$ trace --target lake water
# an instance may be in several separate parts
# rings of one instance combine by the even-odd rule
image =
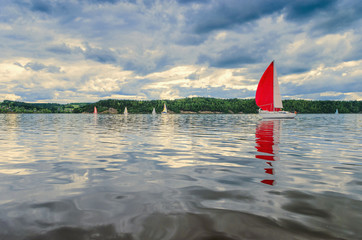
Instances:
[[[52,114],[0,114],[0,239],[88,240],[157,239],[324,239],[362,239],[362,114],[298,115],[296,119],[263,121],[256,115],[134,115]]]

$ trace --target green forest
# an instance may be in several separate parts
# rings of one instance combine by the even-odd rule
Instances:
[[[257,113],[259,108],[255,103],[255,99],[222,99],[214,98],[196,97],[194,98],[187,98],[172,100],[117,100],[115,99],[103,100],[93,103],[71,103],[67,104],[47,103],[29,103],[5,100],[0,105],[0,113],[92,113],[97,106],[98,113],[123,113],[125,106],[130,114],[146,114],[151,113],[154,107],[157,113],[161,112],[165,103],[168,109],[169,113],[224,113],[228,114],[251,113]],[[283,100],[283,110],[301,113],[333,113],[338,109],[339,113],[362,113],[362,101],[322,101],[300,100]]]

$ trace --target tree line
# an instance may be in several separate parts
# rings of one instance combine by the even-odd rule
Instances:
[[[93,112],[95,105],[100,113],[111,108],[116,109],[119,113],[123,113],[125,107],[127,107],[129,113],[151,113],[154,107],[157,113],[159,113],[163,110],[164,104],[166,104],[168,111],[172,113],[186,113],[184,112],[192,113],[206,112],[225,113],[255,113],[257,108],[254,99],[227,99],[205,98],[198,97],[200,98],[188,98],[172,100],[150,100],[146,101],[132,100],[113,100],[115,99],[103,100],[75,109],[74,112]]]
[[[16,101],[4,100],[0,105],[0,113],[72,113],[76,108],[81,107],[82,107],[89,104],[90,103],[72,103],[68,104],[48,103],[29,103]]]
[[[123,113],[125,107],[127,107],[129,113],[140,114],[151,113],[154,107],[159,114],[162,110],[165,103],[170,113],[176,113],[257,113],[259,108],[255,103],[255,99],[222,99],[214,98],[197,97],[193,98],[187,98],[172,100],[119,100],[113,99],[103,100],[93,103],[72,103],[68,104],[46,103],[29,103],[5,100],[0,105],[0,113],[92,113],[97,106],[98,113],[106,112]],[[362,113],[362,101],[323,101],[301,100],[283,100],[284,110],[293,112],[304,113],[333,113],[338,109],[339,113]],[[114,111],[109,111],[111,109]]]

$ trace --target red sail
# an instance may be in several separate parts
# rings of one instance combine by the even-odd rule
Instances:
[[[257,105],[263,110],[272,111],[274,110],[273,97],[273,88],[274,68],[274,60],[268,67],[260,79],[256,93],[255,100]]]

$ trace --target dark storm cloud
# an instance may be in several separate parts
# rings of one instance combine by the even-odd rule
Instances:
[[[205,3],[209,3],[211,0],[177,0],[178,3],[182,4],[197,3],[203,4]]]
[[[122,3],[126,3],[137,4],[137,0],[78,0],[83,3],[96,4],[116,4],[122,2]],[[145,0],[142,2],[154,2],[151,0]]]
[[[286,20],[296,22],[303,22],[303,24],[309,21],[313,21],[314,29],[329,31],[341,30],[357,20],[361,19],[362,13],[362,4],[358,1],[319,0],[297,0],[293,1],[285,0],[264,0],[242,1],[238,0],[220,1],[215,0],[196,10],[190,10],[187,14],[188,24],[188,28],[191,28],[193,33],[200,34],[206,34],[216,30],[229,29],[236,26],[242,26],[246,24],[251,23],[266,16],[275,14],[279,15],[283,13]],[[181,3],[195,2],[204,3],[204,1],[178,1]]]
[[[214,30],[224,29],[228,29],[234,26],[244,24],[281,10],[285,7],[285,3],[289,1],[265,0],[242,1],[238,0],[231,0],[229,1],[213,1],[212,4],[207,5],[196,12],[191,12],[191,16],[188,17],[190,26],[192,26],[195,33],[201,34],[210,32]]]
[[[233,46],[231,47],[226,49],[217,54],[217,56],[213,56],[202,54],[199,56],[198,63],[203,64],[207,63],[208,64],[213,67],[222,68],[239,68],[244,64],[250,64],[258,62],[261,58],[258,53],[254,52],[254,53],[246,49],[241,48],[237,46]]]
[[[334,33],[342,31],[350,28],[355,29],[359,29],[359,25],[357,26],[353,26],[356,22],[362,19],[362,3],[359,1],[350,1],[352,2],[347,2],[343,4],[336,4],[334,9],[329,12],[328,16],[327,16],[316,23],[313,30],[321,31],[324,33]]]
[[[32,0],[28,3],[27,1],[22,0],[18,0],[17,2],[21,8],[25,9],[28,8],[33,12],[43,13],[52,16],[56,17],[69,18],[74,12],[75,11],[79,12],[81,9],[79,6],[79,2],[75,2],[67,0],[63,1],[59,0],[48,1],[44,0]]]
[[[29,62],[26,64],[24,66],[17,62],[16,62],[13,64],[22,67],[27,70],[32,70],[37,72],[39,71],[43,71],[51,73],[60,73],[61,68],[56,66],[50,65],[45,65],[41,63],[35,62]]]
[[[39,18],[43,19],[59,21],[59,25],[57,25],[55,30],[62,30],[68,25],[65,23],[69,23],[73,24],[72,20],[73,21],[78,17],[83,16],[83,9],[85,5],[80,0],[76,1],[66,0],[54,0],[50,1],[42,0],[16,0],[12,1],[8,0],[3,1],[8,1],[6,5],[2,6],[5,10],[3,16],[0,13],[0,19],[3,17],[7,21],[15,23],[18,20],[22,21],[27,19],[34,24],[37,25],[37,21]]]
[[[85,59],[87,59],[106,64],[106,63],[115,64],[118,62],[118,56],[117,52],[114,51],[106,48],[99,48],[91,47],[88,42],[84,42],[82,46],[83,46],[84,49],[83,49],[79,47],[71,47],[63,43],[64,44],[50,46],[46,48],[46,50],[57,55],[59,54],[62,55],[68,55],[72,54],[77,55],[83,55]]]
[[[283,93],[287,93],[289,95],[298,95],[302,94],[304,95],[313,94],[317,94],[325,92],[335,92],[344,93],[355,92],[357,88],[358,89],[362,89],[362,82],[358,79],[359,80],[352,81],[347,83],[342,81],[336,82],[330,81],[329,84],[324,84],[326,83],[321,81],[319,82],[315,81],[315,82],[307,84],[299,85],[301,84],[290,83],[282,84],[280,85],[282,94],[283,96]]]
[[[306,1],[303,0],[299,1],[293,1],[285,7],[285,11],[286,19],[287,20],[304,24],[311,21],[312,25],[311,31],[316,33],[320,32],[322,34],[339,32],[349,28],[356,22],[362,18],[362,5],[360,1],[348,0],[343,1],[339,0],[320,0],[316,1],[312,0],[308,0]]]
[[[85,43],[86,50],[82,52],[84,53],[85,58],[96,61],[102,63],[110,63],[115,64],[117,61],[117,54],[113,51],[109,49],[95,48],[90,47],[88,43]]]
[[[320,14],[322,12],[331,12],[332,14],[331,10],[334,10],[333,7],[337,2],[337,0],[297,0],[295,1],[291,1],[285,6],[286,18],[292,20],[304,20],[311,17],[316,14]]]
[[[135,94],[135,90],[136,88],[138,92],[139,91],[146,85],[155,82],[155,80],[147,79],[138,79],[136,80],[130,79],[125,81],[127,82],[124,84],[122,84],[121,90],[114,92],[113,93],[113,94],[128,95],[133,95]]]
[[[69,0],[54,0],[50,1],[42,0],[30,0],[30,2],[25,0],[16,0],[15,2],[19,7],[19,9],[25,10],[29,9],[31,11],[35,13],[45,14],[51,17],[55,17],[61,19],[60,22],[64,24],[77,18],[86,16],[84,12],[84,7],[90,5],[99,5],[116,4],[119,2],[136,3],[135,0],[73,0],[75,1]]]
[[[31,0],[29,6],[27,2],[23,0],[18,0],[17,2],[24,5],[29,7],[33,11],[37,11],[47,13],[52,13],[53,11],[62,10],[66,10],[68,9],[63,7],[74,4],[75,3],[79,5],[90,4],[115,4],[119,2],[137,3],[136,2],[136,0],[79,0],[75,1],[65,0],[54,0],[50,1],[42,0]]]
[[[296,74],[304,73],[310,71],[312,68],[312,66],[302,66],[294,65],[291,67],[281,67],[279,71],[278,69],[278,74],[280,73],[281,75]]]
[[[47,51],[57,54],[71,54],[74,50],[65,44],[60,44],[62,45],[54,45],[46,48]],[[79,49],[80,51],[80,48]]]
[[[192,45],[196,45],[196,46],[201,44],[209,37],[206,35],[190,33],[184,32],[186,33],[180,34],[182,35],[178,37],[175,42],[180,45],[187,46]]]
[[[91,0],[88,2],[99,3],[109,3],[114,4],[120,1],[121,0]]]
[[[41,87],[39,87],[36,89],[29,89],[25,88],[20,85],[19,86],[16,91],[15,89],[14,94],[18,96],[22,96],[22,101],[29,102],[35,102],[41,100],[45,100],[52,99],[54,96],[54,92],[53,90],[45,89]]]
[[[154,72],[159,72],[165,70],[166,70],[170,67],[171,67],[175,60],[171,57],[167,55],[163,54],[163,55],[155,57],[149,57],[139,56],[139,58],[125,58],[120,60],[120,65],[124,70],[128,70],[133,71],[138,74],[143,76]]]
[[[207,97],[210,96],[218,98],[246,98],[253,97],[255,93],[254,91],[250,91],[246,89],[226,89],[222,87],[218,87],[198,88],[191,88],[177,87],[175,88],[179,91],[179,95],[184,97],[193,96]]]
[[[50,1],[38,0],[32,0],[31,3],[31,10],[33,11],[37,11],[50,14],[53,8]]]

